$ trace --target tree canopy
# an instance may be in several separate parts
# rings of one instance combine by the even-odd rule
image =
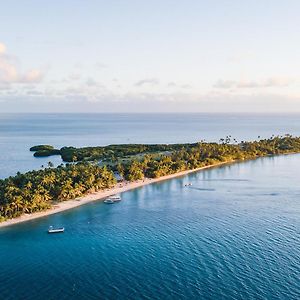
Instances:
[[[250,142],[232,143],[230,137],[220,140],[220,143],[213,143],[201,142],[192,144],[156,145],[113,145],[105,147],[77,148],[67,147],[71,154],[70,159],[74,162],[54,168],[50,161],[47,168],[28,172],[24,174],[19,173],[6,179],[0,180],[0,221],[19,216],[25,213],[32,213],[50,208],[52,204],[82,196],[91,192],[113,187],[117,182],[115,174],[116,172],[123,178],[129,181],[141,180],[146,177],[156,178],[186,170],[192,170],[200,167],[212,165],[222,162],[227,162],[250,159],[271,155],[284,154],[300,152],[300,138],[288,135],[281,137],[273,137]],[[93,162],[82,162],[86,157],[91,158],[105,158],[105,163]],[[52,151],[51,146],[46,145],[47,150],[40,145],[37,151]],[[91,150],[95,155],[91,156]],[[57,151],[67,151],[62,149]]]

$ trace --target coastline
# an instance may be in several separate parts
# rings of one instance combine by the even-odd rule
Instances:
[[[219,166],[236,162],[237,161],[226,161],[198,168],[192,170],[188,170],[164,176],[157,178],[146,178],[142,180],[131,182],[126,182],[126,181],[118,183],[113,188],[99,191],[85,195],[81,197],[76,198],[72,200],[68,200],[54,205],[49,209],[45,211],[32,213],[33,214],[23,214],[22,216],[4,221],[0,223],[0,229],[5,227],[14,225],[36,219],[44,217],[61,212],[72,209],[79,206],[95,201],[103,200],[109,196],[121,193],[151,184],[187,175],[188,174],[207,169]]]

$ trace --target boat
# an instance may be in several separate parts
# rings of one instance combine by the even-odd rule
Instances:
[[[115,194],[117,195],[112,195],[107,198],[110,199],[111,199],[115,201],[121,201],[121,199],[120,195],[119,195]]]
[[[192,186],[192,183],[188,183],[183,186]]]
[[[104,203],[109,204],[113,204],[117,202],[121,201],[121,197],[118,195],[112,195],[110,196],[104,200]]]
[[[63,233],[64,231],[64,227],[55,228],[52,226],[51,225],[48,229],[48,233]]]
[[[113,200],[108,198],[104,200],[104,203],[109,204],[113,204],[116,202]]]

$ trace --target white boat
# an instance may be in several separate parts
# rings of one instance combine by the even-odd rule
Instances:
[[[121,199],[120,195],[114,194],[116,195],[112,195],[107,198],[110,199],[111,199],[115,201],[121,201]]]
[[[63,233],[64,231],[64,227],[56,228],[55,228],[52,226],[50,226],[48,230],[48,233]]]
[[[104,203],[109,204],[113,204],[116,202],[114,200],[107,198],[109,199],[105,199],[104,202]]]
[[[184,185],[186,186],[192,186],[192,183],[188,183],[186,184]]]
[[[104,203],[109,204],[111,204],[121,201],[121,197],[118,195],[112,195],[110,196],[104,200]]]

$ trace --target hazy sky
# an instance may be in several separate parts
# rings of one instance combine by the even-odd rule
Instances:
[[[145,0],[63,0],[57,1],[25,0],[2,0],[0,12],[0,112],[131,112],[184,111],[201,112],[254,111],[259,112],[300,111],[300,0],[294,0]]]

